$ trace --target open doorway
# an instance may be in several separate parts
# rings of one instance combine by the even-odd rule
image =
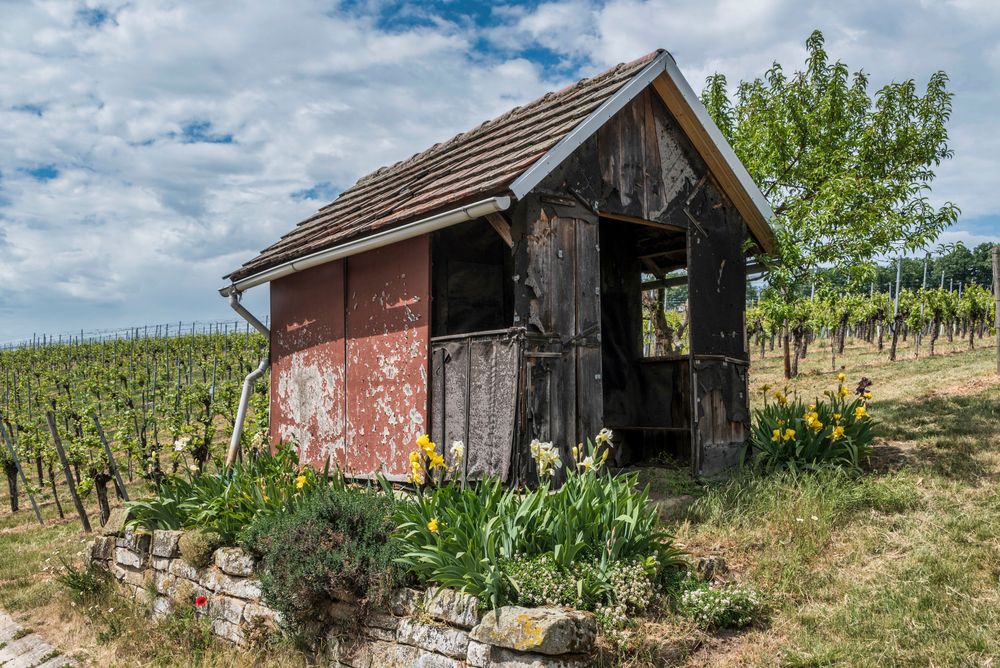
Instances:
[[[684,229],[603,218],[600,222],[602,337],[602,369],[604,400],[604,422],[619,434],[618,466],[669,459],[688,462],[690,456],[690,332],[686,273],[687,259],[687,235]]]

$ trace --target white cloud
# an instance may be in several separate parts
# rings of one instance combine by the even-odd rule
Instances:
[[[484,58],[474,52],[469,33],[446,21],[392,30],[381,29],[371,15],[333,11],[329,4],[304,0],[271,3],[133,2],[107,7],[107,21],[89,26],[74,2],[38,2],[27,6],[0,3],[0,152],[0,340],[44,329],[100,326],[110,316],[120,325],[153,318],[229,317],[224,303],[213,294],[222,276],[327,201],[293,199],[291,194],[323,183],[322,191],[343,189],[366,172],[412,154],[549,89],[539,68],[520,58]],[[58,176],[42,182],[28,172],[41,168],[57,170]]]
[[[290,196],[320,185],[319,192],[343,189],[366,172],[402,158],[583,75],[661,47],[670,49],[696,90],[710,72],[723,71],[734,80],[760,74],[775,60],[796,68],[804,57],[803,40],[814,27],[825,29],[831,54],[870,71],[874,82],[913,76],[922,81],[937,67],[950,71],[956,96],[952,137],[957,157],[941,168],[935,198],[955,200],[969,216],[1000,219],[993,181],[1000,151],[991,111],[1000,105],[1000,64],[995,38],[1000,16],[991,0],[804,2],[788,0],[553,0],[529,8],[513,5],[494,7],[491,26],[476,25],[453,4],[454,14],[434,16],[426,4],[411,4],[396,15],[427,19],[385,27],[375,15],[390,5],[380,0],[357,4],[348,12],[320,0],[253,1],[88,1],[40,0],[33,3],[0,3],[0,223],[0,340],[36,331],[134,324],[138,322],[229,316],[224,303],[213,294],[222,276],[326,202]],[[535,55],[546,50],[557,55],[547,70]],[[967,239],[990,236],[980,225]]]

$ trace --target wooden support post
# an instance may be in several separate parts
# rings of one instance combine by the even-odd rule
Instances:
[[[995,306],[995,318],[997,361],[997,372],[1000,376],[1000,245],[994,245],[992,252],[992,261],[993,283]]]
[[[111,471],[117,483],[120,492],[124,501],[130,501],[127,491],[124,485],[111,449],[96,413],[92,413],[91,415],[97,431],[104,448],[109,461]]]
[[[64,471],[70,494],[73,500],[84,530],[88,533],[92,532],[91,526],[81,500],[77,492],[75,482],[58,433],[53,412],[47,410],[46,417],[49,429],[53,438],[55,447]]]
[[[40,510],[30,489],[29,484],[20,465],[17,455],[9,436],[2,422],[0,422],[0,435],[5,442],[11,456],[25,488],[26,495],[28,495],[36,517],[40,525],[44,526],[44,522]]]

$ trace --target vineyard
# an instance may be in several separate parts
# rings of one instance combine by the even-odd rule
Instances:
[[[231,325],[199,331],[179,326],[170,337],[168,329],[136,329],[110,340],[88,340],[81,336],[66,341],[47,339],[0,351],[0,437],[0,459],[6,475],[10,509],[17,512],[25,495],[54,504],[60,518],[72,510],[74,492],[85,500],[96,497],[102,525],[110,514],[109,492],[125,499],[129,482],[146,481],[155,487],[164,474],[187,468],[200,471],[213,462],[213,442],[231,434],[243,379],[266,352],[267,340],[252,330],[237,330]],[[259,384],[250,406],[261,423],[243,433],[248,440],[266,427],[267,397],[265,384]],[[57,441],[65,454],[65,467],[56,446]],[[61,483],[70,477],[72,488]],[[121,484],[114,478],[117,467]]]
[[[785,349],[785,378],[797,376],[799,361],[808,355],[810,346],[817,338],[832,339],[836,343],[829,348],[831,371],[837,368],[838,356],[843,356],[848,336],[865,342],[895,361],[899,355],[899,343],[911,340],[913,356],[933,355],[940,351],[942,336],[952,348],[960,344],[971,349],[991,335],[994,319],[994,297],[988,289],[972,284],[960,292],[941,288],[910,290],[900,290],[896,297],[884,292],[872,292],[868,295],[844,294],[819,294],[788,302],[765,295],[747,311],[747,330],[750,350],[757,350],[760,358],[778,344]]]

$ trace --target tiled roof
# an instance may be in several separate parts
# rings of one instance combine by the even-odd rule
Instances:
[[[505,192],[510,184],[661,52],[656,51],[628,64],[622,64],[523,106],[515,108],[497,118],[389,167],[384,167],[362,178],[333,202],[321,209],[227,277],[235,281],[309,254],[475,200]]]

